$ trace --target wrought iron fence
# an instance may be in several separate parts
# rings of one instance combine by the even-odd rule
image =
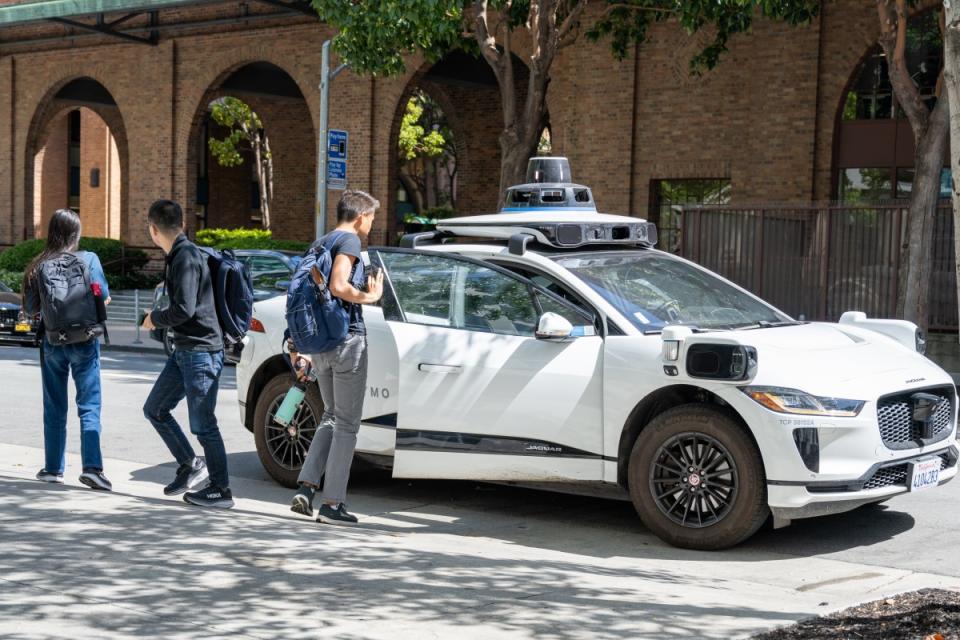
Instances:
[[[895,317],[898,298],[899,252],[908,210],[905,206],[823,206],[738,208],[726,207],[688,207],[681,212],[676,252],[724,276],[769,301],[791,315],[812,320],[836,320],[845,310],[861,310],[872,316]],[[940,330],[957,330],[958,324],[953,218],[950,206],[943,206],[937,210],[933,245],[929,328]]]

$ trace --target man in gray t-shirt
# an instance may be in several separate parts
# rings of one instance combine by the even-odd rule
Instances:
[[[346,510],[344,500],[361,417],[367,377],[367,343],[361,305],[376,303],[381,297],[383,289],[383,276],[380,272],[368,278],[364,292],[364,272],[361,256],[361,242],[369,234],[379,202],[366,192],[350,190],[344,192],[337,207],[337,228],[316,242],[326,247],[333,257],[329,286],[330,293],[342,303],[351,317],[346,339],[332,350],[307,356],[296,355],[312,363],[324,403],[324,413],[313,438],[298,481],[300,486],[292,501],[292,511],[312,517],[314,494],[322,487],[322,502],[317,510],[317,521],[331,524],[356,524],[357,518]]]

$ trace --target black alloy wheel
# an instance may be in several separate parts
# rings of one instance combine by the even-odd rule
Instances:
[[[738,490],[738,473],[735,461],[727,450],[718,440],[701,433],[690,432],[676,435],[661,446],[654,457],[654,463],[650,468],[650,490],[660,511],[675,523],[685,527],[706,527],[717,523],[727,516],[736,499]]]

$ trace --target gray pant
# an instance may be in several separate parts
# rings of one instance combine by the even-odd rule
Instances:
[[[330,502],[344,502],[365,396],[367,373],[367,345],[365,336],[350,334],[345,341],[333,350],[311,356],[325,410],[311,444],[298,480],[318,487],[323,476],[322,500]]]

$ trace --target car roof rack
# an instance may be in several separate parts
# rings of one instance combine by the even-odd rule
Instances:
[[[454,234],[445,230],[434,230],[432,231],[418,232],[403,235],[399,242],[399,248],[414,249],[422,244],[432,242],[441,242],[447,238],[453,237]]]

